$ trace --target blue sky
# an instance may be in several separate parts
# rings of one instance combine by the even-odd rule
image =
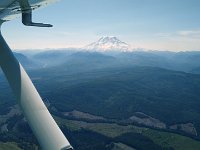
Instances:
[[[11,48],[16,49],[34,49],[55,48],[78,47],[82,47],[98,39],[103,36],[114,36],[136,48],[141,48],[161,50],[183,51],[188,50],[200,50],[200,0],[60,0],[59,2],[42,9],[34,11],[34,21],[43,22],[54,24],[54,28],[42,28],[26,27],[22,25],[20,18],[6,23],[2,28],[3,35],[8,42]]]

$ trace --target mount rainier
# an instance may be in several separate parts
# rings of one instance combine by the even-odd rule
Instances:
[[[112,50],[121,51],[129,51],[131,50],[130,45],[126,43],[121,41],[116,37],[103,37],[101,38],[97,41],[90,44],[84,47],[84,49],[88,50],[101,51],[105,52],[106,51],[114,51]]]

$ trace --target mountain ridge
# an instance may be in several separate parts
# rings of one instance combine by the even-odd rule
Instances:
[[[104,36],[106,37],[101,37],[100,39],[95,42],[92,43],[84,47],[84,49],[88,50],[99,51],[103,52],[115,50],[123,52],[129,51],[131,50],[131,46],[128,44],[118,39],[117,37],[113,36]]]

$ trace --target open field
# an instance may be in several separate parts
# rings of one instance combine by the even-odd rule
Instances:
[[[195,140],[191,138],[176,134],[167,132],[164,132],[147,128],[134,126],[132,125],[124,126],[116,124],[106,123],[89,123],[81,121],[79,121],[67,120],[56,117],[56,119],[59,123],[60,124],[64,124],[69,130],[76,131],[83,129],[84,129],[98,133],[110,138],[116,138],[124,134],[129,133],[136,133],[146,137],[150,139],[156,144],[161,146],[165,148],[169,148],[171,147],[175,150],[199,150],[200,148],[200,141]]]
[[[10,142],[4,143],[0,142],[0,150],[21,150],[17,145],[16,143],[12,143]]]

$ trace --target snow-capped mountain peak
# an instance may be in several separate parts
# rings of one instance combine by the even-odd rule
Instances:
[[[130,47],[127,43],[121,41],[116,37],[112,36],[110,37],[106,36],[108,37],[103,37],[101,38],[97,41],[86,46],[85,49],[89,50],[93,50],[106,51],[112,50],[127,51],[131,48]]]

